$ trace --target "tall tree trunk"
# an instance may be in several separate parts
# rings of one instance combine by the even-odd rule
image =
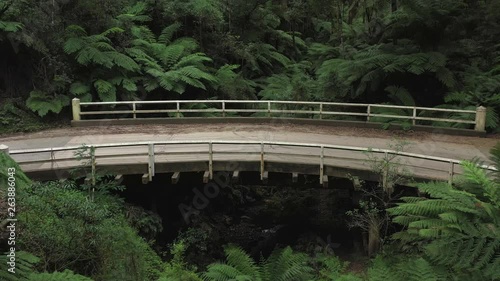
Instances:
[[[397,0],[391,0],[391,11],[393,12],[397,11],[398,7],[398,3]]]
[[[391,10],[393,13],[397,11],[398,7],[398,0],[391,0]],[[395,45],[399,44],[398,43],[398,40],[396,39],[393,40],[394,44]]]

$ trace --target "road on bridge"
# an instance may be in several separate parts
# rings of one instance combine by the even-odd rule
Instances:
[[[220,140],[237,141],[259,141],[307,143],[393,149],[399,139],[408,142],[405,152],[462,160],[467,159],[478,158],[488,163],[489,150],[497,143],[498,139],[488,138],[454,136],[432,133],[417,132],[397,133],[383,130],[322,126],[303,125],[279,123],[271,124],[227,124],[153,125],[111,126],[55,129],[42,132],[0,138],[0,144],[8,145],[11,150],[38,148],[43,148],[113,143],[152,141]],[[343,163],[349,166],[348,158],[357,159],[360,153],[344,151],[338,156],[344,159]],[[179,155],[177,160],[201,157],[205,148],[193,146],[191,152],[201,151],[199,155],[183,156]],[[307,148],[280,148],[274,152],[284,155],[287,151],[301,149],[300,154],[309,155]],[[100,153],[111,154],[123,153],[123,148],[110,148]],[[299,159],[287,159],[307,163],[312,160],[303,157]],[[275,161],[286,162],[287,158],[280,155]],[[183,151],[182,145],[178,148],[170,147],[175,151]],[[110,165],[121,159],[117,158],[109,161]],[[446,172],[446,166],[437,168]],[[248,151],[258,150],[248,147]],[[135,148],[127,148],[129,153]],[[129,157],[128,161],[138,161]],[[425,166],[426,162],[422,162],[420,166]],[[440,174],[435,176],[440,179]]]

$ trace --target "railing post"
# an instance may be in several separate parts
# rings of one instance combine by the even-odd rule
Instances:
[[[367,122],[371,121],[370,120],[371,109],[371,105],[369,104],[367,107]]]
[[[209,143],[209,175],[211,181],[213,178],[213,145],[211,141]]]
[[[135,120],[136,116],[136,104],[137,103],[133,102],[133,117]]]
[[[222,104],[222,116],[225,117],[225,102],[223,99]]]
[[[319,119],[322,119],[323,103],[321,102],[320,102],[319,117]]]
[[[324,166],[324,146],[321,146],[320,159],[320,163],[319,180],[321,185],[323,185]]]
[[[8,155],[9,155],[9,147],[6,145],[0,144],[0,152],[2,152]]]
[[[413,107],[413,112],[412,123],[414,127],[416,124],[417,111],[416,107]]]
[[[390,166],[391,164],[389,160],[389,155],[387,151],[385,151],[384,154],[384,164],[382,174],[382,184],[383,190],[389,194],[392,194],[393,190],[393,183],[389,181]]]
[[[180,116],[180,104],[177,100],[176,104],[176,108],[177,112],[176,113],[176,117],[179,118]]]
[[[261,146],[260,161],[260,175],[262,181],[264,177],[264,144],[265,143],[261,142]]]
[[[484,132],[486,127],[486,113],[487,109],[485,108],[486,107],[480,106],[476,108],[475,131],[477,131]]]
[[[451,161],[449,163],[449,172],[448,183],[451,185],[453,183],[454,167],[454,163],[455,162]]]
[[[95,186],[96,182],[96,157],[95,153],[96,149],[92,146],[90,147],[91,155],[91,185],[94,186]]]
[[[54,152],[52,147],[50,148],[51,152],[50,150],[51,165],[51,170],[55,169],[54,168],[54,163],[55,157]]]
[[[155,160],[154,147],[154,143],[150,143],[149,145],[148,143],[148,171],[149,181],[152,181],[153,177],[155,174]]]
[[[81,114],[80,99],[76,98],[75,98],[73,99],[72,100],[72,105],[73,121],[80,121],[81,119]]]
[[[267,102],[268,106],[268,117],[271,117],[271,102],[269,101]]]

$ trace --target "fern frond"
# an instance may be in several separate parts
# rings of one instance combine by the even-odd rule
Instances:
[[[176,22],[164,28],[158,38],[158,42],[160,43],[167,44],[172,43],[172,39],[174,35],[182,26],[182,24],[178,22]]]
[[[116,101],[116,87],[111,83],[105,80],[99,79],[94,82],[94,86],[96,90],[101,101]]]
[[[212,62],[212,59],[208,57],[203,53],[194,53],[183,57],[172,67],[175,68],[180,68],[185,66],[194,65],[201,65],[205,62]]]
[[[26,101],[26,106],[33,111],[37,112],[39,116],[43,117],[49,112],[58,113],[64,108],[62,107],[69,105],[69,99],[67,96],[63,95],[50,96],[44,92],[38,90],[34,90],[30,92],[30,97]]]

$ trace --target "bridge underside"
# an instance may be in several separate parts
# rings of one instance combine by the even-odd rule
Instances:
[[[275,162],[266,162],[264,166],[264,171],[270,173],[299,174],[316,176],[320,177],[320,169],[317,164],[306,164]],[[380,175],[372,171],[369,167],[363,168],[353,168],[337,166],[329,166],[325,165],[323,171],[323,175],[328,177],[345,178],[349,178],[353,176],[363,180],[376,181],[380,181]],[[166,173],[200,172],[209,171],[209,163],[206,161],[189,161],[191,162],[155,163],[155,174]],[[85,172],[74,170],[79,167],[58,167],[43,169],[39,169],[32,171],[26,171],[27,175],[36,180],[52,180],[69,178],[70,174],[83,176]],[[145,175],[149,173],[148,165],[143,163],[137,163],[135,164],[125,164],[97,165],[97,170],[102,173],[108,173],[118,175]],[[259,162],[249,161],[213,161],[213,166],[214,175],[219,171],[232,172],[261,172],[261,167]],[[427,181],[431,180],[446,181],[449,175],[443,171],[442,175],[436,174],[431,175],[424,172],[419,174],[418,171],[413,171],[412,176],[407,183],[409,186],[413,182]],[[200,176],[200,183],[203,179]],[[343,164],[340,160],[338,164]],[[88,172],[91,167],[87,167]]]

